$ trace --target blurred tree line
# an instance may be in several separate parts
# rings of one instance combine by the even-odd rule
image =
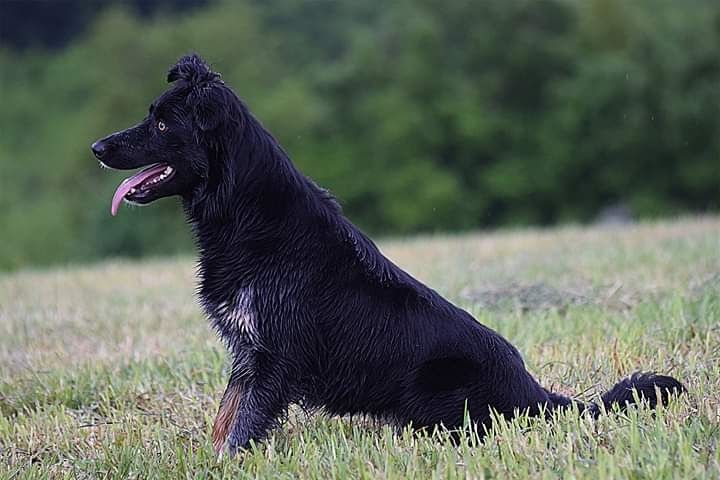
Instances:
[[[691,211],[717,211],[720,205],[720,5],[717,0],[523,0],[474,2],[466,0],[327,1],[271,0],[188,2],[167,0],[144,10],[117,1],[89,13],[77,37],[13,41],[4,35],[0,51],[0,268],[93,259],[110,255],[154,255],[188,250],[192,243],[177,201],[163,200],[139,213],[126,209],[115,219],[108,214],[111,194],[125,174],[99,170],[88,149],[92,140],[142,119],[151,100],[165,89],[165,70],[183,53],[195,50],[207,58],[277,136],[303,171],[338,195],[350,219],[374,233],[398,233],[591,220],[608,205],[623,205],[640,218]],[[55,23],[74,13],[58,12]]]

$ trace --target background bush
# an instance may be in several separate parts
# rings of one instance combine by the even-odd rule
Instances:
[[[109,217],[110,196],[123,175],[99,170],[88,149],[92,140],[142,119],[151,100],[166,88],[165,71],[180,55],[194,50],[205,56],[279,138],[299,168],[338,195],[349,217],[365,229],[384,234],[592,220],[606,207],[620,204],[638,218],[718,209],[720,201],[720,3],[715,0],[651,0],[628,2],[617,0],[407,1],[353,0],[212,2],[162,1],[121,4],[108,1],[108,9],[73,9],[69,0],[49,18],[24,15],[21,7],[3,2],[0,11],[5,26],[0,49],[0,268],[94,259],[103,256],[171,253],[190,249],[191,241],[176,200],[164,200],[140,213],[124,211],[116,218]]]

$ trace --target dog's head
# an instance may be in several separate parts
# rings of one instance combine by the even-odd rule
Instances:
[[[143,205],[163,197],[179,195],[189,199],[208,176],[209,162],[207,139],[231,119],[228,108],[234,95],[223,83],[219,74],[212,72],[208,66],[199,56],[192,54],[182,58],[169,70],[167,81],[173,85],[150,105],[148,115],[139,124],[96,141],[91,147],[93,153],[103,166],[120,170],[143,168],[140,172],[125,180],[117,189],[112,201],[111,213],[115,215],[122,201]]]

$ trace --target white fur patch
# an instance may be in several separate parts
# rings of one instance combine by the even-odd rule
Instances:
[[[226,301],[221,303],[216,307],[213,315],[218,323],[252,339],[257,339],[258,334],[256,322],[256,317],[253,307],[253,291],[249,288],[245,288],[240,290],[232,301]]]

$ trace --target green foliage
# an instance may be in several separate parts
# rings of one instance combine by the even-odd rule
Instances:
[[[163,71],[180,55],[196,50],[207,58],[278,137],[301,169],[338,195],[350,219],[373,232],[403,233],[511,224],[540,224],[591,219],[607,205],[625,204],[638,216],[718,209],[720,177],[720,4],[712,0],[694,0],[691,8],[673,1],[561,0],[490,2],[444,1],[250,1],[222,2],[173,16],[141,18],[117,7],[103,12],[76,42],[58,52],[0,50],[0,218],[4,240],[0,245],[0,268],[91,259],[103,256],[171,253],[188,249],[191,241],[176,201],[164,200],[141,212],[123,211],[117,219],[108,215],[109,196],[123,175],[96,169],[87,147],[96,138],[129,125],[143,116],[150,101],[166,88]]]

